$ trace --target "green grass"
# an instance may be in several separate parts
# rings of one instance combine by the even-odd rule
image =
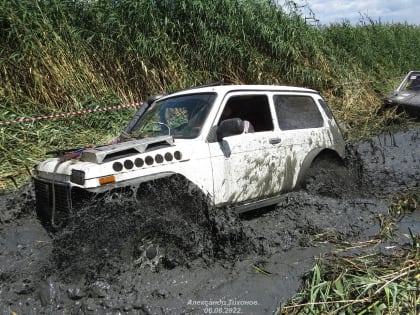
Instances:
[[[90,146],[105,143],[117,136],[134,113],[136,108],[127,108],[119,110],[91,113],[63,118],[56,118],[25,123],[12,124],[5,127],[0,127],[0,157],[2,168],[0,172],[0,190],[9,190],[21,185],[29,179],[33,168],[37,162],[48,157],[47,152],[55,150]],[[111,95],[106,97],[99,101],[94,98],[86,98],[82,106],[87,109],[92,109],[107,106],[119,105],[123,100]],[[8,116],[9,120],[22,118],[19,116]],[[38,116],[34,112],[32,117]]]
[[[331,255],[317,262],[305,279],[303,291],[294,298],[291,303],[278,309],[277,314],[409,314],[418,315],[420,300],[419,288],[420,282],[420,266],[418,250],[406,249],[392,255],[375,254],[359,256],[348,255],[348,256]]]
[[[16,1],[0,0],[0,121],[43,115],[144,100],[147,96],[221,80],[226,82],[280,84],[317,88],[328,100],[339,122],[346,126],[348,138],[357,139],[377,133],[389,127],[407,120],[394,112],[381,110],[381,100],[407,71],[420,68],[420,60],[415,53],[420,47],[420,27],[404,24],[384,24],[367,18],[358,25],[344,23],[325,26],[308,25],[297,12],[287,13],[273,1],[253,0],[192,0],[150,1],[146,0],[94,1],[26,0]],[[0,126],[0,189],[10,186],[11,181],[6,176],[17,176],[19,184],[28,178],[26,169],[33,166],[32,160],[43,159],[45,151],[105,141],[125,126],[130,110],[109,113],[91,114],[84,117],[60,119],[9,126]]]

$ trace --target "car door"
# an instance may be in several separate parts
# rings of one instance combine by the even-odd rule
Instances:
[[[276,129],[277,136],[282,140],[281,143],[282,148],[287,154],[279,177],[282,179],[281,191],[289,191],[293,189],[297,183],[298,177],[304,160],[311,152],[328,147],[331,141],[328,135],[327,128],[317,103],[310,94],[302,94],[274,93],[273,99],[279,130]]]
[[[230,108],[230,118],[238,118],[249,121],[253,127],[253,132],[226,137],[221,141],[209,141],[214,187],[214,203],[218,206],[226,204],[233,206],[265,198],[278,192],[280,188],[280,183],[277,176],[277,169],[279,165],[279,159],[281,148],[279,140],[274,132],[273,110],[267,94],[261,92],[257,93],[247,92],[236,92],[226,95],[214,124],[214,129],[225,117],[224,113]]]

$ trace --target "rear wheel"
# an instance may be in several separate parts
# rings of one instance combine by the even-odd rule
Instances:
[[[307,171],[304,185],[307,191],[317,194],[333,197],[337,197],[342,196],[343,192],[347,191],[349,184],[351,184],[350,176],[350,171],[345,165],[344,161],[335,154],[331,153],[325,153],[317,156],[313,161],[308,171]]]

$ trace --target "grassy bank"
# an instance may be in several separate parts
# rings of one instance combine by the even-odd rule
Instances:
[[[296,11],[287,13],[273,2],[257,0],[172,1],[120,0],[83,1],[31,0],[14,1],[0,0],[0,38],[2,45],[0,52],[0,121],[113,105],[141,100],[150,95],[221,80],[227,82],[281,84],[303,86],[318,89],[326,96],[337,118],[348,130],[350,138],[364,137],[401,120],[393,112],[379,112],[382,97],[395,87],[401,76],[411,69],[420,69],[420,62],[415,53],[419,47],[419,27],[402,24],[385,24],[367,19],[356,26],[345,23],[323,26],[308,25]],[[8,126],[0,125],[0,162],[3,167],[0,173],[0,189],[10,185],[9,174],[20,183],[28,177],[27,168],[32,168],[33,161],[42,158],[47,151],[65,147],[75,147],[105,141],[119,132],[132,112],[128,109],[116,112],[90,114],[83,117],[60,119]]]
[[[304,290],[292,300],[291,304],[280,308],[276,314],[406,314],[416,315],[419,311],[420,298],[419,294],[420,288],[420,277],[419,250],[415,248],[402,248],[392,254],[373,254],[355,255],[349,254],[344,256],[331,254],[318,262],[308,274],[304,282]],[[358,246],[373,246],[369,244],[351,244],[351,248]]]

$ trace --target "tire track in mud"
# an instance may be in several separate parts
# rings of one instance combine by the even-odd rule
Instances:
[[[88,218],[71,225],[61,235],[49,236],[34,217],[33,195],[29,184],[14,195],[0,195],[0,314],[37,314],[176,314],[184,312],[203,314],[206,307],[219,307],[234,311],[234,307],[246,314],[271,313],[281,303],[292,297],[298,288],[303,275],[313,262],[313,258],[331,250],[333,245],[325,241],[313,246],[313,238],[330,234],[345,240],[364,240],[378,232],[377,216],[388,212],[389,195],[411,187],[418,187],[420,175],[419,127],[392,134],[384,134],[365,142],[348,144],[346,168],[330,168],[317,173],[309,181],[306,189],[285,194],[278,205],[238,217],[230,212],[216,213],[204,206],[205,202],[190,191],[175,202],[161,195],[179,195],[180,187],[176,185],[148,187],[148,199],[140,206],[129,201],[90,205]],[[81,212],[79,216],[86,218],[86,213]]]

